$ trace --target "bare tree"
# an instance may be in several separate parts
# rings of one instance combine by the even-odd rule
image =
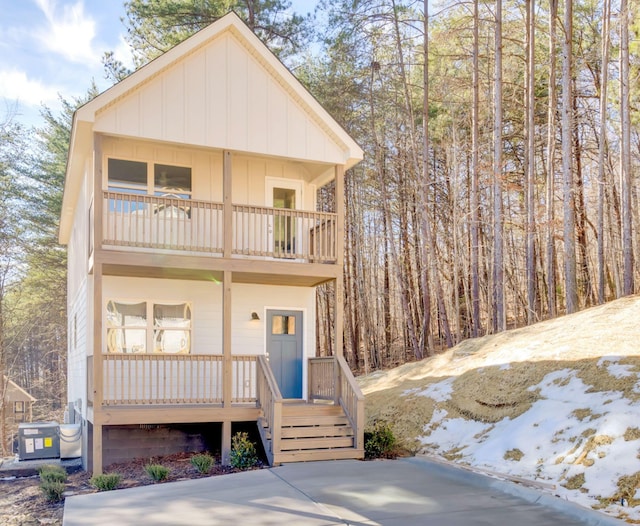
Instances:
[[[548,80],[548,105],[547,128],[547,163],[546,170],[547,174],[546,189],[546,215],[547,231],[546,250],[547,298],[549,317],[556,317],[556,261],[555,238],[555,159],[556,137],[556,111],[557,107],[556,68],[557,64],[556,55],[557,50],[556,35],[558,0],[550,0],[549,9],[549,57]]]
[[[502,192],[503,170],[503,111],[502,106],[503,90],[502,53],[503,49],[502,42],[502,0],[495,0],[494,68],[494,91],[493,96],[494,114],[493,137],[494,148],[493,171],[493,302],[493,329],[497,332],[503,331],[506,326],[506,321],[504,299],[504,263],[503,214],[503,196]]]
[[[628,0],[621,0],[620,7],[620,102],[621,128],[620,168],[622,208],[622,234],[623,256],[623,295],[632,295],[634,288],[634,274],[632,229],[631,186],[630,119],[629,48],[629,17]]]
[[[603,0],[603,12],[601,54],[601,69],[599,103],[600,120],[598,150],[598,193],[597,216],[597,241],[598,281],[598,303],[602,304],[605,300],[605,268],[604,249],[605,245],[604,232],[604,208],[605,184],[605,158],[607,146],[607,107],[608,77],[610,46],[610,0]]]
[[[473,1],[473,40],[472,65],[472,148],[470,202],[470,209],[471,223],[470,227],[471,243],[471,269],[472,321],[472,336],[477,338],[480,334],[480,303],[479,280],[479,172],[479,11],[478,0]]]
[[[534,107],[535,101],[534,97],[535,89],[535,0],[526,0],[526,16],[525,27],[526,35],[526,67],[527,71],[525,77],[525,107],[526,163],[525,167],[526,207],[526,271],[527,293],[527,322],[530,324],[536,321],[536,279],[535,256],[535,205],[534,201],[535,179],[535,138]]]
[[[573,118],[572,89],[572,68],[573,48],[572,44],[573,30],[573,0],[565,0],[562,79],[562,158],[564,210],[563,219],[564,259],[566,311],[571,314],[579,309],[578,301],[576,273],[575,230],[575,214],[572,151]]]

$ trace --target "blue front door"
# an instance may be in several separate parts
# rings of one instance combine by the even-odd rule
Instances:
[[[302,398],[302,366],[303,362],[302,335],[302,312],[297,311],[269,310],[267,314],[267,353],[270,365],[281,392],[282,398]]]

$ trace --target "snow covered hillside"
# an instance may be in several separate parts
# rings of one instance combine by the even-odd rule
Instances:
[[[474,340],[467,340],[446,353],[388,371],[377,372],[359,379],[367,400],[368,420],[383,419],[392,423],[396,433],[409,449],[482,469],[536,481],[548,491],[578,503],[633,522],[640,522],[640,297],[633,297],[532,326]]]

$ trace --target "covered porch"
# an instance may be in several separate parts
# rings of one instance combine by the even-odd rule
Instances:
[[[223,457],[226,431],[230,436],[231,423],[255,419],[270,466],[289,462],[363,457],[364,398],[343,357],[308,358],[308,391],[306,399],[284,399],[267,357],[263,355],[232,355],[230,361],[219,355],[127,355],[101,354],[103,394],[99,401],[92,385],[88,383],[89,408],[94,420],[106,425],[175,423],[180,422],[223,422]],[[87,361],[87,371],[94,371],[94,360],[91,355]]]

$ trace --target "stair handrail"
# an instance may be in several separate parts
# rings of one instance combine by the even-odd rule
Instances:
[[[274,456],[280,452],[280,444],[282,420],[282,403],[283,399],[275,378],[265,355],[260,355],[257,359],[256,376],[257,392],[256,403],[262,409],[266,423],[271,435],[271,451],[266,453],[271,457],[270,462],[271,464]]]
[[[356,437],[355,449],[364,450],[364,422],[365,418],[364,409],[364,396],[351,371],[346,361],[343,356],[339,355],[334,358],[336,358],[337,374],[338,380],[336,388],[338,401],[350,422]]]

